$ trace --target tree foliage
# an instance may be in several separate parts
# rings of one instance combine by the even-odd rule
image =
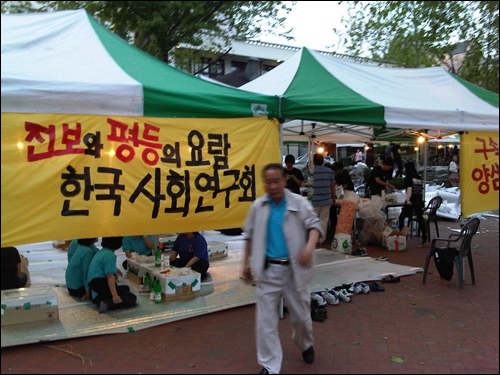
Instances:
[[[452,73],[486,89],[498,93],[498,50],[499,46],[498,35],[498,1],[348,1],[348,11],[341,21],[346,28],[344,34],[335,28],[334,30],[342,39],[344,48],[351,54],[391,62],[397,67],[415,68],[441,65]],[[467,45],[465,56],[454,53],[457,47],[463,44]]]
[[[282,9],[287,15],[291,9],[283,1],[46,1],[28,2],[2,1],[2,11],[17,12],[86,9],[89,14],[123,38],[163,61],[169,62],[169,54],[175,51],[175,47],[181,43],[201,49],[219,51],[227,47],[232,40],[249,40],[265,31],[292,39],[290,31],[276,32],[282,27],[286,17],[278,17],[278,12]],[[37,6],[29,5],[36,2]]]

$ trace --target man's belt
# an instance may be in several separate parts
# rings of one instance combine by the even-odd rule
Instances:
[[[288,258],[266,258],[266,263],[269,264],[273,264],[286,265],[290,264],[290,262]]]

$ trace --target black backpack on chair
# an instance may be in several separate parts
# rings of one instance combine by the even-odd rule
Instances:
[[[459,252],[456,248],[436,248],[434,252],[434,259],[436,267],[440,275],[440,277],[448,281],[452,279],[453,275],[454,261]]]

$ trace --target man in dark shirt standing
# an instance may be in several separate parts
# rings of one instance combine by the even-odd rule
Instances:
[[[394,161],[397,166],[397,171],[395,175],[395,177],[402,177],[403,175],[403,165],[402,158],[399,151],[400,147],[400,145],[395,143],[391,143],[391,149]]]
[[[294,167],[295,161],[295,157],[290,154],[285,157],[286,168],[284,168],[284,172],[287,179],[287,183],[286,188],[295,193],[300,195],[300,187],[304,181],[304,177],[301,171]]]
[[[370,190],[372,195],[379,195],[388,187],[395,190],[395,186],[387,182],[391,177],[392,169],[394,165],[394,161],[391,157],[386,157],[383,161],[381,165],[374,167],[372,171],[368,180],[367,186]]]
[[[25,286],[27,282],[28,278],[27,274],[21,271],[21,258],[18,251],[15,247],[4,247],[0,249],[1,253],[1,290],[21,288]]]

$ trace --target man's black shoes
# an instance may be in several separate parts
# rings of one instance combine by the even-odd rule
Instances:
[[[301,354],[305,362],[309,364],[312,364],[314,360],[314,349],[312,346]]]
[[[259,374],[269,374],[268,370],[264,367],[263,367],[261,371],[260,370]]]

